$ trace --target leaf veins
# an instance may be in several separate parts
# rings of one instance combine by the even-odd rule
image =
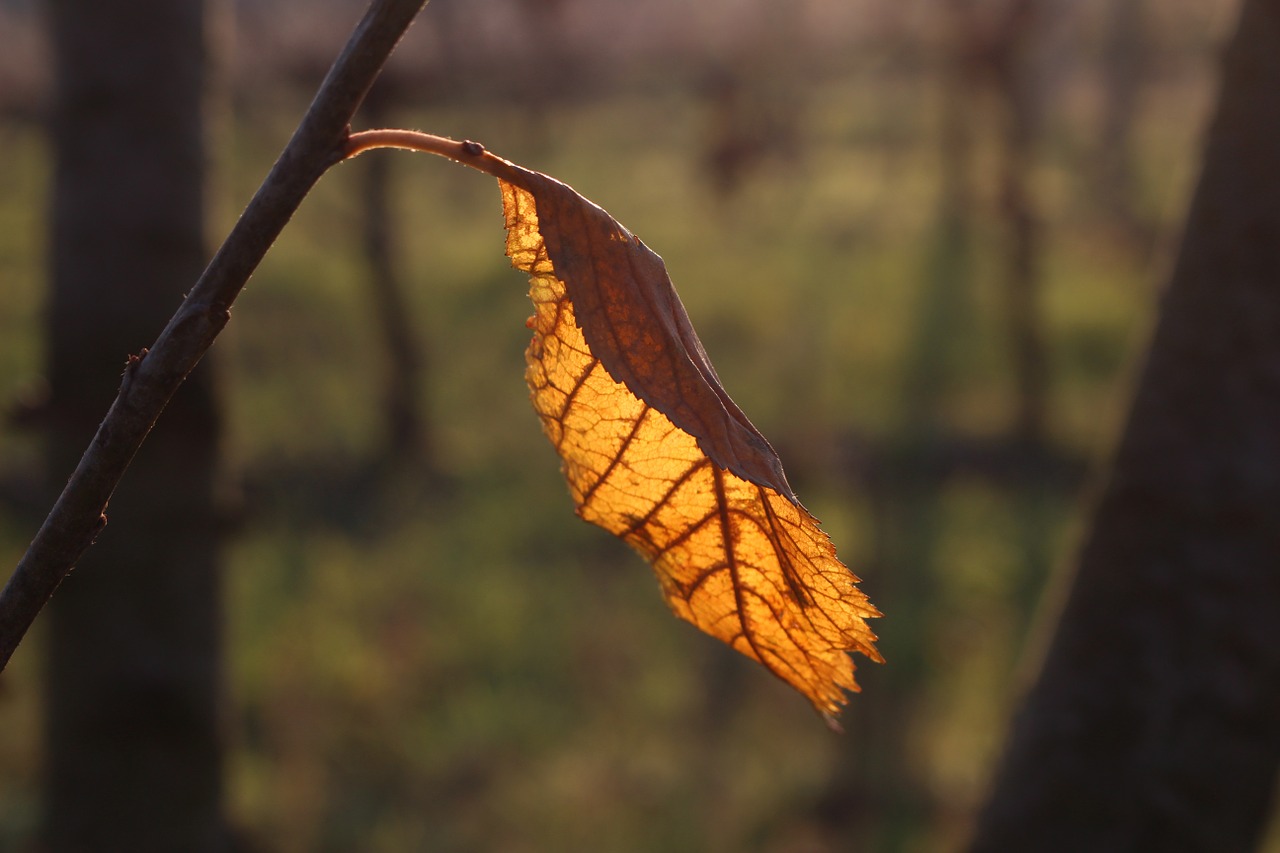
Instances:
[[[499,178],[507,233],[507,253],[515,267],[529,274],[533,312],[526,375],[534,407],[558,455],[579,515],[625,540],[652,563],[668,604],[677,615],[757,661],[804,694],[829,721],[845,701],[845,690],[857,690],[851,651],[881,662],[867,619],[880,615],[855,585],[858,579],[839,561],[829,539],[797,499],[771,446],[724,391],[658,256],[608,214],[564,184],[491,155],[480,146],[400,131],[371,131],[351,139],[381,134],[379,143],[443,154]],[[352,154],[375,144],[350,147]]]
[[[580,516],[623,538],[651,561],[673,612],[757,661],[805,694],[822,713],[832,714],[844,703],[844,689],[857,689],[850,649],[880,660],[866,618],[878,615],[854,585],[856,579],[838,559],[828,538],[795,499],[772,448],[724,392],[657,255],[598,208],[561,183],[540,176],[527,180],[532,189],[501,181],[512,264],[530,274],[533,338],[526,353],[533,404],[564,464],[564,472]]]

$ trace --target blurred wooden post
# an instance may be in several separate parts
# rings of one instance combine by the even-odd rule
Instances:
[[[1097,850],[1248,851],[1255,849],[1271,809],[1280,751],[1280,349],[1280,90],[1280,2],[1246,0],[1237,32],[1226,54],[1222,89],[1180,251],[1113,467],[1078,560],[1074,580],[1041,670],[1014,724],[971,850],[984,852]]]

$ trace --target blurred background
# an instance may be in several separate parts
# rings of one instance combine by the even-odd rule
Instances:
[[[499,199],[493,181],[434,158],[379,151],[335,168],[322,180],[253,279],[214,349],[221,428],[215,493],[223,648],[217,708],[225,807],[241,850],[778,851],[955,849],[964,838],[1038,642],[1037,612],[1052,607],[1054,570],[1070,562],[1090,490],[1116,436],[1194,180],[1221,45],[1235,20],[1235,0],[804,0],[650,0],[432,0],[371,95],[357,126],[398,125],[482,142],[498,154],[567,181],[661,253],[727,389],[779,451],[791,481],[886,617],[875,624],[888,665],[864,665],[838,737],[782,682],[670,616],[643,560],[576,517],[522,383],[526,281],[504,259]],[[46,9],[35,0],[0,0],[0,564],[16,565],[62,479],[46,464],[53,71]],[[262,179],[362,11],[362,0],[209,0],[207,236],[216,246]],[[26,849],[40,831],[45,783],[48,620],[42,616],[0,681],[0,849]],[[109,399],[125,355],[151,343],[162,319],[119,346],[104,389]],[[194,279],[172,283],[165,318]]]

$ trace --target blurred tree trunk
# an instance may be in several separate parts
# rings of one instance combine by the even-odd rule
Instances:
[[[213,509],[220,428],[213,376],[206,361],[179,391],[110,504],[108,527],[53,598],[48,613],[46,780],[43,841],[47,850],[210,851],[227,847],[220,806],[218,533]],[[78,460],[115,393],[126,357],[154,339],[204,264],[206,23],[204,0],[52,0],[49,10],[56,71],[54,122],[55,175],[52,214],[52,292],[47,314],[50,387],[49,477],[59,486]]]
[[[1049,381],[1040,306],[1039,246],[1041,231],[1031,185],[1034,151],[1039,133],[1041,101],[1040,81],[1033,64],[1037,57],[1036,28],[1044,11],[1039,0],[1014,0],[1004,11],[988,49],[992,84],[1004,107],[1000,185],[1001,206],[1006,230],[1005,281],[1010,358],[1015,380],[1017,408],[1014,430],[1015,439],[1029,449],[1044,446]]]
[[[1103,99],[1100,134],[1096,159],[1098,194],[1105,207],[1105,213],[1135,245],[1145,248],[1151,243],[1150,227],[1139,214],[1137,177],[1134,166],[1133,131],[1148,48],[1144,24],[1145,16],[1142,0],[1112,0],[1108,7],[1107,28],[1101,61]]]
[[[891,617],[875,627],[891,666],[860,668],[858,675],[865,689],[848,710],[851,731],[819,807],[819,816],[827,826],[833,849],[872,850],[885,853],[914,849],[922,826],[933,823],[937,805],[911,756],[925,685],[933,675],[925,627],[940,602],[934,562],[940,534],[942,477],[933,463],[949,439],[943,414],[947,392],[954,382],[957,347],[972,317],[974,277],[973,152],[982,117],[975,108],[981,81],[974,72],[975,40],[973,0],[949,0],[942,8],[947,38],[940,68],[940,180],[932,230],[927,242],[921,286],[902,381],[901,428],[866,486],[876,519],[876,560],[865,576],[882,578],[875,601]]]
[[[363,205],[364,209],[363,249],[369,272],[369,294],[378,331],[386,346],[387,366],[383,403],[385,430],[379,465],[385,470],[410,469],[420,474],[433,474],[439,470],[435,453],[435,441],[422,403],[423,350],[410,321],[411,315],[401,276],[393,207],[392,157],[374,155],[364,165]],[[366,118],[373,127],[386,126],[392,98],[387,89],[388,80],[384,80],[370,92],[363,105]]]
[[[1280,156],[1280,1],[1245,0],[1240,27],[1226,55],[1222,90],[1181,249],[1119,449],[1078,561],[1077,573],[1041,672],[1011,730],[1009,743],[971,848],[975,851],[1243,851],[1255,848],[1269,812],[1280,749]]]

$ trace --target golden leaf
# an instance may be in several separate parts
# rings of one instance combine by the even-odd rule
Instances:
[[[622,538],[651,561],[668,604],[677,615],[755,660],[803,693],[830,722],[856,684],[851,651],[881,662],[867,619],[880,615],[855,585],[858,579],[837,559],[833,546],[789,486],[775,451],[724,391],[659,258],[608,214],[565,184],[491,155],[479,145],[404,131],[371,131],[353,136],[349,154],[386,144],[441,154],[499,178],[507,230],[507,253],[515,267],[529,273],[533,312],[526,374],[534,407],[559,455],[579,516]]]
[[[658,257],[604,212],[564,185],[540,175],[525,181],[538,192],[500,180],[512,264],[530,274],[534,335],[526,353],[533,404],[559,456],[579,515],[624,539],[652,562],[670,607],[679,616],[759,662],[806,695],[823,715],[832,715],[844,702],[844,689],[857,690],[850,650],[881,661],[865,619],[877,616],[813,517],[796,501],[773,450],[722,389]]]

